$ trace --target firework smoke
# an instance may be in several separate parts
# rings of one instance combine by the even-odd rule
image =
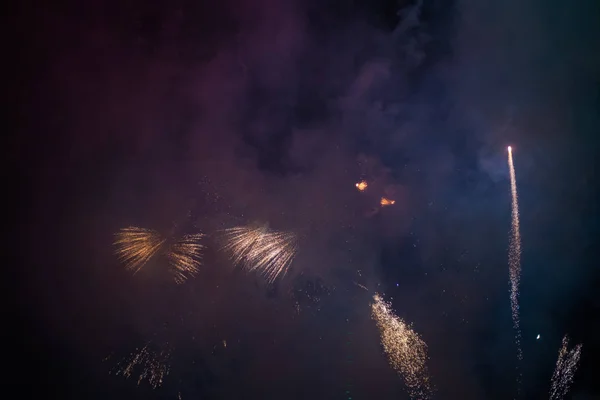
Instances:
[[[278,277],[285,275],[297,251],[296,237],[293,233],[269,231],[266,227],[255,227],[246,226],[242,227],[237,227],[225,230],[225,234],[227,242],[224,249],[230,252],[235,263],[241,263],[247,271],[252,271],[256,270],[266,278],[269,283],[273,283]]]
[[[508,150],[508,161],[510,173],[511,195],[512,199],[511,204],[512,221],[510,234],[508,259],[510,283],[510,296],[513,324],[515,332],[515,342],[517,346],[517,354],[518,360],[522,360],[521,335],[519,312],[519,290],[521,267],[521,243],[519,221],[519,215],[517,189],[515,171],[512,154],[512,149],[509,145]]]
[[[582,345],[580,344],[576,345],[572,350],[568,351],[568,338],[566,335],[562,341],[562,346],[559,352],[558,358],[553,376],[552,377],[550,395],[550,400],[559,400],[564,398],[568,391],[573,380],[573,377],[577,369],[581,353]]]
[[[165,241],[156,231],[135,227],[122,228],[116,235],[116,239],[114,243],[117,248],[116,253],[122,261],[126,263],[126,268],[136,273],[156,254]]]
[[[373,296],[375,301],[371,306],[371,314],[379,329],[381,337],[381,342],[390,364],[403,378],[412,398],[420,400],[429,399],[431,395],[430,381],[426,367],[427,353],[427,345],[411,327],[393,313],[391,306],[382,299],[378,293]]]

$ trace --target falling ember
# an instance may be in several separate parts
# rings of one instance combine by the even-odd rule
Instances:
[[[227,242],[224,249],[230,252],[234,262],[242,264],[246,270],[251,271],[256,270],[264,276],[269,283],[273,283],[278,277],[285,275],[297,251],[297,246],[296,237],[293,233],[269,231],[266,227],[250,227],[247,226],[228,229],[225,232]]]
[[[427,354],[427,345],[411,327],[393,313],[391,306],[382,299],[378,293],[373,296],[375,302],[371,306],[371,316],[375,321],[380,332],[381,343],[388,358],[390,365],[402,376],[412,398],[420,400],[430,399],[431,394],[430,380],[426,366]]]
[[[135,227],[122,228],[116,235],[116,239],[114,243],[117,248],[116,253],[122,261],[126,263],[127,269],[132,270],[136,273],[154,256],[164,243],[164,241],[156,231]]]
[[[364,191],[368,186],[367,182],[363,180],[355,184],[355,185],[360,192]]]
[[[186,235],[171,245],[166,253],[166,255],[170,263],[175,282],[180,284],[186,281],[189,277],[193,277],[198,273],[200,264],[201,253],[204,248],[204,246],[198,242],[205,236],[202,234],[196,234],[192,235]]]
[[[550,395],[550,400],[561,400],[568,392],[578,365],[580,359],[582,346],[581,344],[576,345],[572,350],[568,351],[568,338],[566,335],[562,341],[562,346],[559,352],[558,358],[555,370],[552,377]]]
[[[122,375],[127,378],[129,378],[140,370],[140,374],[137,380],[137,384],[140,385],[142,381],[147,380],[152,388],[155,389],[161,386],[165,378],[169,373],[169,361],[171,353],[170,350],[165,350],[158,353],[150,350],[149,351],[148,344],[141,349],[138,349],[120,363],[116,368],[115,375]]]
[[[395,200],[391,200],[384,197],[382,197],[380,201],[381,206],[386,206],[395,204]]]

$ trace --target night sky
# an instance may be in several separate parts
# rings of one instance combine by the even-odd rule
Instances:
[[[381,293],[427,344],[434,399],[512,399],[517,397],[517,376],[523,374],[519,399],[546,399],[562,338],[568,333],[572,345],[583,343],[581,362],[567,399],[600,399],[600,271],[598,264],[599,211],[597,154],[600,150],[600,8],[599,2],[440,0],[381,2],[357,0],[89,1],[44,2],[23,1],[14,9],[6,38],[13,42],[6,90],[14,94],[11,111],[16,134],[6,139],[8,184],[17,183],[15,207],[5,210],[14,227],[16,257],[4,267],[16,272],[16,303],[8,312],[17,316],[12,332],[18,337],[4,350],[17,356],[7,367],[22,398],[104,399],[410,399],[401,377],[389,366],[369,310],[374,292]],[[158,257],[133,276],[115,256],[114,234],[127,225],[153,229],[164,235],[207,233],[200,273],[180,286],[172,282]],[[218,230],[252,223],[268,223],[270,229],[295,232],[300,248],[287,274],[273,284],[233,264],[220,249]],[[523,360],[518,362],[509,299],[508,250],[511,213],[507,145],[513,148],[519,196],[522,249],[520,300]],[[153,349],[172,349],[169,374],[160,389],[110,373],[120,360],[148,342]],[[362,194],[354,185],[364,178],[370,185]],[[379,207],[381,196],[396,200],[392,206]]]

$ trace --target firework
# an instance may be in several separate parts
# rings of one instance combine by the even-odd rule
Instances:
[[[509,266],[510,288],[510,298],[512,313],[513,325],[515,332],[515,340],[517,347],[517,358],[522,361],[521,334],[519,312],[519,288],[521,268],[521,245],[519,221],[519,215],[517,189],[515,171],[512,154],[512,149],[509,145],[508,150],[508,161],[510,173],[511,195],[512,199],[511,206],[512,219],[509,246],[508,262]]]
[[[382,206],[386,206],[395,204],[395,200],[388,199],[384,197],[382,197],[380,201],[380,205]]]
[[[205,236],[202,234],[194,234],[192,235],[186,235],[171,245],[166,253],[166,255],[169,260],[174,279],[177,283],[181,284],[190,277],[195,276],[198,272],[200,264],[201,252],[203,250],[204,246],[198,242]]]
[[[128,378],[140,372],[136,383],[140,385],[142,381],[147,380],[151,387],[154,389],[161,386],[170,369],[169,365],[169,361],[171,353],[170,349],[165,350],[158,352],[153,351],[149,349],[149,343],[141,349],[136,349],[130,356],[125,358],[116,368],[115,375],[121,375]]]
[[[242,264],[246,270],[251,271],[257,270],[261,274],[272,284],[279,277],[285,275],[297,251],[296,237],[293,233],[283,232],[274,232],[270,231],[265,227],[255,227],[245,226],[243,227],[237,227],[225,230],[225,233],[227,242],[224,249],[230,252],[234,262]]]
[[[380,332],[382,345],[390,364],[403,378],[412,398],[422,400],[431,398],[431,389],[426,365],[427,355],[427,345],[411,327],[393,313],[390,304],[386,302],[376,293],[373,297],[375,301],[371,306],[372,317],[375,321]]]
[[[116,235],[116,239],[114,243],[117,248],[116,253],[122,261],[126,263],[127,269],[134,271],[135,275],[147,263],[149,259],[153,257],[163,245],[164,241],[156,231],[135,227],[128,227],[120,230]]]
[[[568,338],[566,335],[562,341],[562,346],[559,352],[558,358],[551,382],[550,400],[561,400],[567,393],[573,380],[573,377],[577,369],[581,353],[582,345],[580,344],[576,345],[572,350],[568,351]]]
[[[365,191],[368,186],[367,182],[363,180],[355,184],[356,188],[360,191]]]

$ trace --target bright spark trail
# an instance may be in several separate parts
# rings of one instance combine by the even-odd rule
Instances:
[[[403,378],[412,399],[419,400],[430,399],[432,394],[429,377],[426,365],[427,355],[427,345],[416,332],[393,312],[390,304],[384,301],[379,294],[374,294],[374,302],[371,306],[371,314],[379,329],[381,338],[381,342],[390,364]]]
[[[511,226],[508,255],[509,272],[510,282],[510,296],[513,324],[515,332],[515,341],[517,348],[517,357],[520,362],[523,357],[521,345],[521,333],[519,313],[519,289],[521,269],[521,244],[518,201],[516,178],[511,145],[508,148],[508,162],[510,174],[511,194],[512,199],[511,204]],[[521,373],[519,370],[518,373],[517,381],[518,387],[518,391],[520,391]]]
[[[568,392],[578,365],[581,353],[582,345],[580,344],[576,345],[572,350],[568,351],[568,338],[566,335],[562,341],[562,345],[558,357],[555,370],[551,381],[550,400],[558,400],[563,399]]]

